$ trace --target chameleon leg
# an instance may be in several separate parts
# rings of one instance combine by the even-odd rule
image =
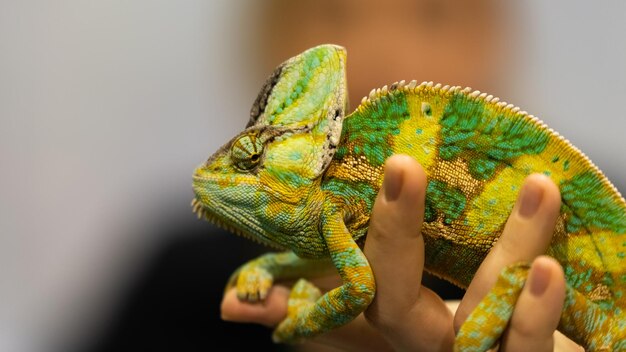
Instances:
[[[505,267],[498,278],[495,285],[472,312],[462,326],[456,337],[454,351],[486,351],[495,346],[508,323],[512,315],[515,304],[520,294],[527,277],[530,265],[524,263],[519,263]]]
[[[559,325],[559,330],[572,339],[590,351],[626,351],[626,317],[624,312],[620,310],[612,311],[603,310],[595,303],[579,292],[567,286],[563,311]]]
[[[375,291],[375,284],[372,270],[363,253],[355,242],[344,224],[340,214],[335,213],[323,219],[323,233],[330,256],[343,281],[343,285],[328,292],[313,302],[310,290],[306,288],[309,299],[292,302],[295,297],[291,297],[289,305],[288,316],[274,331],[273,338],[276,342],[294,342],[306,337],[317,335],[348,323],[361,313],[372,301]]]
[[[270,288],[275,280],[282,279],[292,279],[299,278],[303,276],[312,277],[332,272],[333,268],[328,259],[322,259],[318,260],[301,258],[292,252],[282,252],[280,253],[267,253],[243,265],[231,275],[226,288],[228,290],[236,286],[237,290],[237,295],[240,300],[245,300],[253,302],[265,299]]]

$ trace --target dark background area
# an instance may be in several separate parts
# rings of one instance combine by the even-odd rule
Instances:
[[[266,249],[247,240],[230,234],[203,221],[182,220],[172,226],[165,238],[169,238],[148,260],[146,267],[131,284],[123,295],[111,319],[100,336],[89,346],[83,346],[82,352],[137,351],[207,351],[220,350],[219,345],[229,350],[241,350],[245,348],[254,348],[260,350],[289,351],[289,347],[273,344],[271,340],[271,329],[256,325],[225,322],[220,319],[220,303],[224,287],[232,271],[247,260],[263,253]]]

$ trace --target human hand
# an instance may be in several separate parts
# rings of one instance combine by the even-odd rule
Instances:
[[[423,270],[424,250],[423,239],[419,231],[423,220],[426,178],[422,168],[410,157],[396,156],[389,159],[385,166],[385,180],[374,207],[364,251],[374,271],[377,283],[376,297],[365,313],[348,325],[318,337],[316,341],[349,350],[425,350],[429,351],[450,350],[454,340],[454,332],[495,282],[502,267],[517,261],[529,261],[544,252],[549,243],[559,209],[560,197],[557,187],[546,177],[535,175],[528,178],[501,238],[480,267],[454,317],[443,301],[433,292],[420,284]],[[539,257],[532,265],[528,281],[518,301],[508,329],[504,332],[501,349],[507,351],[532,347],[537,350],[554,350],[553,334],[558,323],[564,295],[564,278],[560,264],[547,257]],[[283,286],[274,286],[264,304],[252,305],[238,301],[233,290],[227,293],[222,303],[222,315],[227,320],[259,323],[273,327],[285,317],[289,289]],[[563,344],[566,351],[577,346],[560,336],[556,346]]]

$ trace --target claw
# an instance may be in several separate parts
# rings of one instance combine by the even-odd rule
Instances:
[[[256,266],[250,266],[248,267],[244,267],[239,273],[237,280],[237,297],[242,301],[246,301],[252,303],[263,301],[267,296],[273,282],[273,278],[271,274],[264,269]]]

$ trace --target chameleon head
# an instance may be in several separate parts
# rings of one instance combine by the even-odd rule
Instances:
[[[315,204],[319,189],[319,179],[330,163],[340,136],[342,122],[346,108],[345,49],[334,45],[322,45],[308,50],[278,66],[262,88],[251,110],[251,117],[246,129],[222,147],[202,165],[196,169],[193,178],[195,197],[192,204],[196,213],[230,230],[265,243],[286,246],[290,244],[276,242],[299,231],[307,231],[307,216],[313,220],[315,210],[311,208],[311,202]]]

